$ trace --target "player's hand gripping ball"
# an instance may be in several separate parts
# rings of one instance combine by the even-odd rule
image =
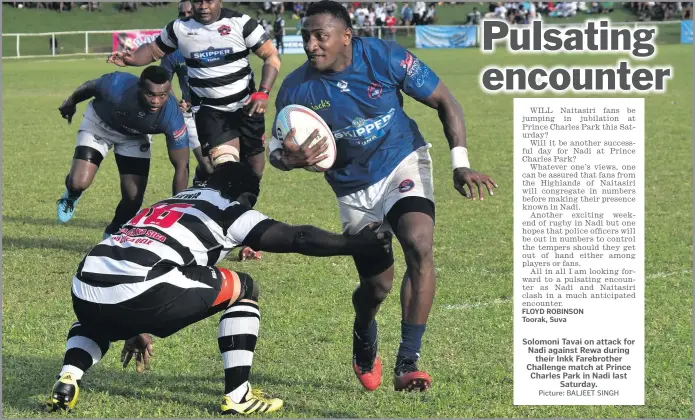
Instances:
[[[334,136],[326,123],[319,115],[309,108],[299,105],[289,105],[278,112],[275,123],[276,129],[274,136],[283,143],[283,162],[290,168],[300,167],[313,172],[324,172],[332,167],[336,159],[336,145]]]

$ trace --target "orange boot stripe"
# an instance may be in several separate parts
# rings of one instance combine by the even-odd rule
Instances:
[[[213,304],[214,307],[222,303],[235,299],[238,295],[240,288],[240,279],[236,273],[224,268],[216,267],[222,275],[222,283],[220,291],[216,299]],[[239,285],[236,288],[235,285]]]

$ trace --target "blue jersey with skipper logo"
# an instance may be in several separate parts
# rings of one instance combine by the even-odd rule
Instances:
[[[134,136],[146,134],[165,134],[168,150],[176,150],[189,146],[188,134],[183,115],[175,98],[170,95],[166,103],[158,112],[152,113],[147,106],[143,106],[139,98],[138,85],[139,77],[129,73],[121,72],[114,72],[101,76],[96,83],[96,93],[92,103],[93,108],[98,117],[106,124],[115,131],[128,136]]]
[[[190,104],[191,100],[190,87],[188,82],[189,78],[188,73],[188,69],[183,56],[178,49],[172,53],[165,55],[161,60],[161,66],[169,72],[171,79],[176,75],[182,92],[182,99]]]
[[[278,93],[275,105],[277,111],[290,104],[297,104],[310,108],[319,114],[329,126],[336,140],[337,156],[335,164],[325,175],[338,198],[364,189],[387,177],[407,155],[426,144],[415,121],[408,117],[402,108],[403,99],[401,92],[421,101],[430,96],[439,82],[438,76],[412,53],[395,43],[372,38],[352,37],[352,63],[342,71],[334,73],[320,73],[312,69],[307,62],[286,77]]]

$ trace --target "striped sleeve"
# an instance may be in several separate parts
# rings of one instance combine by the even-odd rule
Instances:
[[[241,205],[233,206],[232,211],[228,213],[228,216],[234,214],[232,218],[234,220],[231,224],[227,232],[227,238],[231,240],[236,246],[242,244],[250,232],[261,222],[269,218],[256,210],[249,210]]]
[[[164,53],[168,54],[172,53],[177,50],[178,46],[178,39],[175,30],[174,25],[176,21],[172,21],[161,31],[160,35],[156,38],[155,43]]]
[[[257,20],[251,18],[245,15],[244,17],[247,19],[243,26],[243,32],[242,32],[245,42],[246,46],[253,51],[257,50],[261,46],[269,39],[265,30],[262,25],[259,25]]]

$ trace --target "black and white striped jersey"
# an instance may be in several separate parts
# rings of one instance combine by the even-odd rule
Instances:
[[[217,190],[205,188],[189,188],[173,197],[143,209],[117,233],[92,248],[80,264],[73,280],[73,291],[80,299],[89,300],[96,288],[103,289],[115,286],[138,288],[137,283],[156,281],[174,268],[193,265],[210,266],[217,264],[234,248],[241,244],[254,227],[266,220],[271,221],[267,216],[236,201],[231,201],[221,196]]]
[[[217,21],[207,25],[198,22],[192,17],[172,21],[162,31],[155,42],[162,51],[169,53],[179,49],[187,64],[192,106],[206,106],[225,111],[235,111],[242,107],[251,90],[249,85],[253,83],[253,72],[247,58],[250,52],[255,51],[269,39],[264,29],[256,20],[245,14],[222,8],[220,16]]]

